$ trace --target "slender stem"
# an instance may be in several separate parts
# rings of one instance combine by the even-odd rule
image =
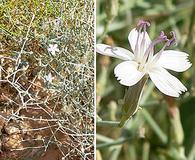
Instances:
[[[191,14],[190,22],[188,32],[188,37],[187,35],[188,38],[184,46],[184,47],[188,47],[186,46],[191,43],[188,43],[191,41],[193,36],[192,32],[195,21],[194,18],[195,20],[195,0],[194,0],[192,6],[193,6]]]
[[[103,135],[97,133],[96,136],[96,140],[108,143],[109,142],[113,142],[114,140],[110,138]]]
[[[118,160],[118,158],[122,148],[122,144],[120,145],[118,145],[114,147],[112,147],[108,158],[110,158],[107,160]]]
[[[105,25],[104,26],[104,30],[101,36],[100,35],[100,40],[103,41],[106,36],[109,29],[109,26],[111,22],[110,21],[106,21]]]
[[[112,142],[105,143],[99,144],[96,145],[96,149],[105,148],[103,147],[108,147],[116,145],[122,144],[127,141],[133,138],[127,137],[129,138],[124,137],[120,137],[122,138],[119,138],[116,140]]]
[[[115,121],[97,121],[96,124],[98,126],[104,126],[115,127],[119,127],[119,123],[121,122]]]
[[[117,121],[97,121],[96,124],[98,126],[104,126],[115,127],[119,127],[120,129],[119,123],[121,122]],[[140,105],[143,107],[147,107],[157,105],[159,105],[159,101],[155,100],[153,101],[145,102],[147,103],[141,102],[144,103]]]
[[[143,145],[142,158],[142,160],[149,160],[150,144],[149,142],[145,142]]]
[[[168,138],[167,137],[166,135],[161,129],[152,117],[147,111],[148,110],[142,109],[142,112],[141,112],[147,122],[149,123],[151,127],[163,143],[167,143]]]

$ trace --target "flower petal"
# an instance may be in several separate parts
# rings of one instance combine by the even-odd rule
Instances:
[[[54,50],[52,50],[51,53],[53,56],[56,56],[56,54]]]
[[[117,78],[117,80],[119,80],[122,85],[129,86],[135,85],[144,75],[146,73],[141,72],[137,70],[138,64],[136,62],[132,61],[127,61],[123,62],[117,65],[114,70],[114,73]]]
[[[58,52],[60,51],[59,48],[56,48],[55,51]]]
[[[159,90],[165,94],[171,96],[175,97],[179,97],[179,93],[180,94],[183,92],[187,91],[187,89],[177,78],[172,75],[166,70],[164,68],[157,66],[156,66],[149,70],[149,75],[151,79]]]
[[[53,44],[49,44],[49,48],[53,48]]]
[[[192,64],[189,62],[188,58],[188,54],[184,52],[177,51],[171,50],[165,50],[167,51],[163,51],[162,54],[157,62],[157,64],[158,64],[163,67],[167,69],[174,70],[172,71],[182,72],[190,68]]]
[[[58,45],[57,44],[53,44],[53,48],[58,48]]]
[[[124,60],[130,60],[134,59],[134,55],[128,50],[120,47],[112,47],[108,45],[102,44],[97,44],[96,47],[96,51],[101,54],[104,55],[113,57],[118,58]]]
[[[135,51],[135,47],[137,42],[138,32],[136,28],[134,28],[134,30],[133,28],[129,34],[128,38],[131,48],[133,52]],[[150,45],[151,41],[151,40],[147,32],[145,32],[145,43],[143,45],[143,50],[141,51],[145,52],[149,45]],[[139,36],[138,44],[138,48],[140,49],[142,40],[144,35],[144,32],[141,32]],[[144,55],[144,53],[142,53],[140,54]]]

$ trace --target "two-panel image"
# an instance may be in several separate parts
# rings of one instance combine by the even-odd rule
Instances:
[[[0,0],[0,160],[195,160],[195,25],[195,0],[59,0]]]

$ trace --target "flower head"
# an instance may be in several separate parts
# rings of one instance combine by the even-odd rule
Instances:
[[[49,74],[45,76],[45,80],[50,83],[52,83],[53,78],[51,73],[49,73]]]
[[[150,25],[150,23],[145,21],[140,21],[137,26],[137,28],[132,29],[129,34],[128,38],[132,51],[132,52],[126,49],[119,47],[113,47],[108,45],[102,44],[97,44],[96,48],[98,53],[109,56],[117,58],[124,60],[124,61],[116,66],[114,70],[114,74],[122,85],[128,86],[132,86],[139,82],[145,75],[149,75],[149,76],[159,90],[165,94],[170,96],[177,97],[183,92],[187,91],[187,88],[175,77],[169,73],[166,69],[172,70],[178,72],[182,72],[190,68],[192,64],[188,61],[188,54],[184,52],[172,50],[164,50],[168,47],[176,43],[176,36],[174,32],[170,33],[172,37],[169,40],[166,35],[162,31],[157,38],[152,41],[151,40],[146,30]],[[155,55],[154,48],[158,43],[163,44],[163,46]]]
[[[49,44],[48,52],[49,52],[54,56],[56,56],[56,52],[59,52],[58,45],[56,44]]]

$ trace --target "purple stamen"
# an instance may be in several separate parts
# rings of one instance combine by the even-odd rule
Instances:
[[[159,40],[166,41],[168,40],[166,35],[165,35],[163,31],[162,32],[161,30],[160,35],[157,39]]]
[[[153,50],[155,45],[162,42],[167,42],[168,40],[167,36],[165,35],[163,31],[161,31],[159,37],[156,38],[149,46],[145,52],[142,60],[144,64],[147,60],[148,59],[149,61],[152,56],[149,54],[154,52],[152,52]],[[167,45],[166,43],[165,46]],[[164,47],[163,48],[164,50]]]
[[[143,27],[149,27],[150,25],[150,23],[148,21],[140,20],[137,25],[137,26],[142,28]]]
[[[162,42],[166,42],[169,41],[167,37],[164,33],[165,32],[161,31],[159,37],[156,38],[151,44],[151,46],[155,46],[157,44]]]
[[[137,25],[138,34],[135,47],[135,51],[134,49],[136,59],[138,60],[140,56],[140,52],[141,52],[143,51],[138,48],[141,48],[142,50],[145,42],[145,38],[146,28],[150,26],[150,23],[146,21],[142,20],[140,20]],[[138,44],[140,37],[142,31],[144,33],[142,38],[141,40],[141,44]]]
[[[171,36],[172,34],[172,38],[168,40],[167,45],[168,47],[172,45],[176,44],[176,36],[175,32],[171,31],[170,34]]]
[[[169,33],[173,36],[172,37],[171,39],[167,39],[166,35],[165,37],[163,32],[160,36],[164,37],[164,38],[166,41],[166,43],[159,52],[158,52],[153,60],[153,63],[157,62],[158,58],[159,59],[163,52],[165,48],[170,46],[176,43],[176,35],[173,31]]]
[[[160,35],[159,37],[163,38],[167,38],[167,37],[164,33],[164,31],[162,31],[161,30]]]

